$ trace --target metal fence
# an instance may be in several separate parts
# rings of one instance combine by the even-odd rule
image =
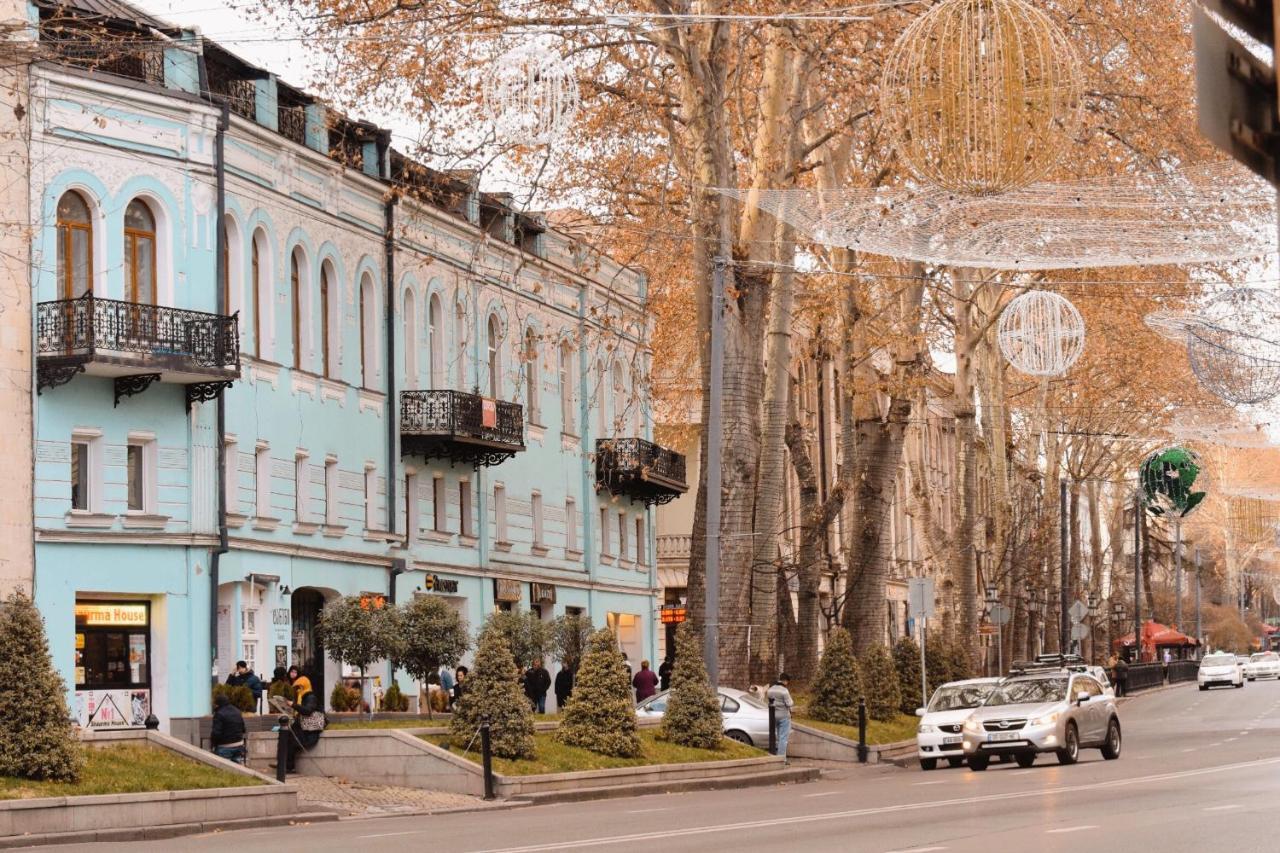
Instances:
[[[1175,683],[1191,681],[1196,680],[1200,662],[1192,660],[1177,660],[1169,663],[1167,673],[1168,683]]]
[[[1128,670],[1127,691],[1134,691],[1158,687],[1164,684],[1164,669],[1161,663],[1144,663],[1131,665]]]

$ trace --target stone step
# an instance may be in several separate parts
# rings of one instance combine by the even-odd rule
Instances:
[[[778,770],[718,777],[635,784],[623,786],[604,786],[522,795],[512,800],[535,805],[628,797],[656,794],[755,787],[774,785],[803,783],[817,780],[821,775],[820,769],[813,767],[785,767]]]

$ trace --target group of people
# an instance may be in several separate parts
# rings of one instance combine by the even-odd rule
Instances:
[[[296,758],[303,751],[313,749],[327,723],[321,699],[314,690],[310,680],[298,666],[288,668],[276,667],[270,687],[266,688],[270,695],[285,695],[289,698],[292,715],[288,745],[286,772],[296,772]],[[215,698],[210,734],[211,750],[220,757],[242,764],[247,761],[246,726],[242,712],[232,703],[226,694],[220,693]],[[245,661],[238,661],[235,670],[227,680],[228,685],[248,687],[254,694],[256,700],[260,700],[264,687],[260,679],[250,671]]]
[[[1113,653],[1107,664],[1107,668],[1114,687],[1116,698],[1127,695],[1129,663],[1123,658]]]

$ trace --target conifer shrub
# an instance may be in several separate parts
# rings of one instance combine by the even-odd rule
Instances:
[[[0,775],[38,780],[76,781],[84,765],[84,755],[69,718],[64,683],[52,664],[43,620],[31,599],[20,592],[14,592],[0,606],[0,706]]]
[[[899,710],[905,714],[914,714],[916,708],[920,707],[921,672],[920,649],[912,637],[903,637],[894,646],[893,655],[898,677],[900,696]]]
[[[932,633],[927,637],[925,649],[925,661],[928,691],[930,696],[941,685],[953,680],[951,670],[951,663],[946,643],[940,633]]]
[[[884,645],[876,644],[866,649],[859,662],[860,672],[869,717],[874,720],[887,721],[896,718],[901,702],[901,692],[896,668],[889,650]]]
[[[455,748],[464,749],[470,745],[479,750],[478,732],[483,716],[489,718],[493,754],[508,759],[532,758],[535,754],[534,726],[531,708],[517,681],[517,670],[511,650],[502,632],[488,628],[481,633],[473,665],[470,669],[462,698],[455,706],[451,724],[450,744]]]
[[[946,658],[946,666],[950,681],[956,681],[965,680],[973,677],[974,668],[973,659],[969,649],[963,643],[953,640],[946,644],[944,650]]]
[[[718,698],[712,690],[697,638],[688,623],[680,623],[676,633],[676,654],[670,690],[659,736],[663,739],[683,746],[706,749],[720,748],[723,735],[723,721]]]
[[[350,688],[340,683],[335,685],[330,695],[330,706],[334,712],[348,712],[359,711],[361,707],[361,696],[360,691]]]
[[[603,755],[619,757],[634,757],[641,754],[641,745],[637,733],[635,710],[632,700],[629,671],[623,661],[612,631],[603,629],[593,634],[577,671],[573,691],[563,712],[557,736],[563,743],[584,748]]]
[[[244,712],[252,712],[256,710],[256,704],[252,692],[247,686],[219,684],[212,687],[211,699],[215,700],[220,695],[225,695],[233,706]]]
[[[850,634],[845,628],[835,628],[829,637],[813,683],[809,714],[813,719],[844,725],[858,725],[858,704],[863,692],[858,662],[854,655]]]
[[[383,696],[382,703],[382,710],[388,712],[407,712],[409,705],[408,697],[402,693],[397,683],[393,681],[391,685],[386,691]]]

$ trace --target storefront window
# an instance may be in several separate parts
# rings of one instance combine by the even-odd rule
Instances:
[[[145,688],[150,686],[149,619],[149,604],[144,602],[89,602],[76,604],[76,657],[75,674],[77,690],[101,690]]]

